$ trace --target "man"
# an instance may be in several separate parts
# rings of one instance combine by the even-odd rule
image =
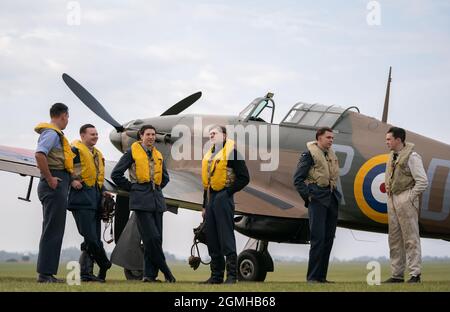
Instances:
[[[211,272],[210,278],[202,283],[211,284],[219,284],[223,283],[224,273],[226,266],[227,276],[225,283],[230,284],[236,283],[237,279],[237,260],[236,245],[234,231],[234,202],[233,195],[245,187],[249,182],[249,174],[245,162],[237,151],[234,141],[227,138],[225,126],[213,126],[209,132],[211,147],[202,160],[202,179],[204,190],[203,210],[202,214],[206,222],[206,236],[208,251],[211,258],[210,268]]]
[[[104,177],[104,159],[102,154],[95,146],[98,140],[98,134],[96,128],[90,124],[85,124],[79,129],[81,140],[77,140],[72,143],[72,150],[75,154],[74,163],[74,168],[68,202],[68,210],[72,211],[79,233],[84,237],[84,241],[81,245],[80,266],[80,274],[81,280],[87,282],[91,281],[100,282],[105,282],[106,274],[107,270],[111,267],[111,263],[108,259],[101,240],[101,220],[99,210],[101,206],[102,196],[109,196],[103,189]],[[93,261],[95,261],[100,268],[98,276],[93,275]]]
[[[42,232],[40,240],[37,267],[38,276],[37,283],[59,283],[63,281],[54,277],[58,270],[61,248],[65,227],[68,189],[70,181],[70,175],[73,170],[73,158],[74,156],[69,143],[62,131],[67,127],[69,115],[68,107],[62,103],[55,103],[50,109],[51,123],[40,123],[35,127],[35,131],[40,134],[35,155],[37,165],[41,173],[40,181],[38,187],[38,195],[43,207],[43,215]]]
[[[166,210],[165,198],[162,193],[162,189],[166,186],[169,181],[169,176],[162,155],[154,145],[156,137],[156,129],[150,125],[143,125],[138,133],[140,140],[132,144],[130,149],[124,154],[116,165],[111,175],[114,182],[120,187],[130,192],[130,210],[134,211],[136,216],[138,229],[144,245],[144,269],[143,282],[160,282],[157,278],[158,270],[161,270],[165,277],[166,282],[174,283],[176,280],[172,274],[167,264],[162,247],[162,222],[163,214]],[[129,170],[130,180],[126,179],[124,174],[127,169]]]
[[[336,229],[338,214],[338,204],[342,196],[337,189],[337,183],[339,175],[339,165],[338,160],[332,148],[334,138],[333,129],[326,127],[318,129],[316,133],[316,141],[307,143],[307,151],[301,154],[298,166],[294,176],[294,184],[298,192],[303,199],[308,210],[310,230],[310,247],[307,277],[307,281],[311,283],[330,283],[326,278],[327,274],[330,254],[332,247]]]
[[[428,185],[427,176],[424,169],[421,157],[414,150],[414,144],[410,143],[405,143],[406,133],[403,128],[391,127],[386,135],[386,143],[391,152],[386,167],[385,182],[388,199],[387,205],[388,209],[389,244],[392,276],[385,283],[395,283],[404,282],[405,261],[409,269],[410,278],[408,283],[419,283],[421,280],[421,252],[419,228],[418,222],[419,210],[419,197],[426,189]]]

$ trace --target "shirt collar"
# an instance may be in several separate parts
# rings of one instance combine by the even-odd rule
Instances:
[[[141,145],[146,153],[150,153],[149,152],[151,153],[153,148],[149,148],[143,143],[141,143]]]

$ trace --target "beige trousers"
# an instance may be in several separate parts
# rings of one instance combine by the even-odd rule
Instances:
[[[419,198],[411,198],[411,190],[407,190],[397,195],[388,196],[388,208],[389,242],[390,254],[392,277],[400,278],[404,278],[405,265],[407,265],[409,270],[409,274],[417,276],[421,273],[421,250],[419,228],[418,222],[419,212]]]

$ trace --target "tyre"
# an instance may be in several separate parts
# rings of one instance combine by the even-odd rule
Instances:
[[[248,249],[241,252],[238,257],[238,281],[264,281],[267,274],[267,270],[265,269],[263,255],[255,250]]]

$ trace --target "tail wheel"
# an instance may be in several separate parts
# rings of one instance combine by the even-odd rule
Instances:
[[[264,265],[264,261],[263,256],[259,251],[248,249],[241,252],[238,257],[238,277],[239,281],[264,281],[267,275],[267,271]]]
[[[141,270],[133,270],[125,269],[124,267],[124,273],[127,280],[142,280],[143,276],[143,271]]]

